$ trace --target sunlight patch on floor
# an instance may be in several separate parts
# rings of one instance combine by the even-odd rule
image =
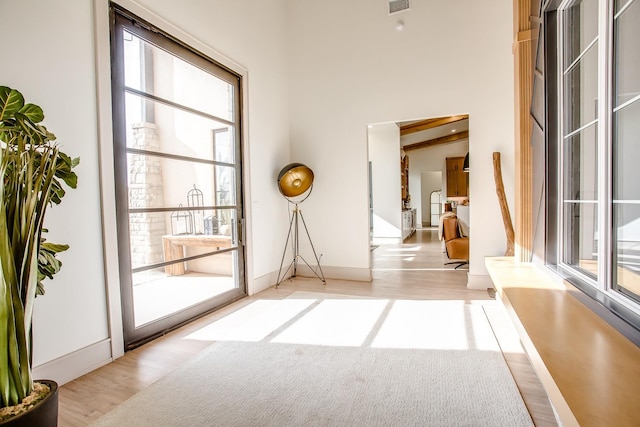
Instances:
[[[389,249],[387,249],[387,251],[392,252],[398,252],[415,251],[419,251],[421,250],[421,246],[413,246],[411,247],[404,247]]]
[[[316,301],[309,299],[266,300],[256,301],[193,333],[185,338],[190,339],[212,341],[237,341],[256,342],[264,340],[267,336],[297,316]]]
[[[373,329],[380,315],[389,301],[382,299],[324,299],[315,307],[287,329],[274,338],[271,342],[280,343],[291,343],[332,346],[361,346]]]
[[[418,301],[400,300],[395,302],[372,344],[372,347],[383,348],[449,349],[456,350],[464,350],[469,348],[467,336],[464,302],[448,302]]]
[[[251,342],[266,341],[276,343],[354,347],[366,345],[376,348],[450,350],[478,350],[499,351],[493,332],[487,320],[482,304],[473,301],[429,300],[404,300],[324,294],[320,297],[312,297],[312,292],[295,292],[283,300],[257,300],[186,337],[190,339],[213,341],[244,341]]]

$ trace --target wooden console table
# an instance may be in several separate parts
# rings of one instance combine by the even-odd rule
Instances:
[[[168,262],[184,258],[184,247],[214,247],[218,249],[232,247],[231,236],[223,235],[166,235],[162,237],[163,243],[164,261]],[[173,264],[165,266],[165,274],[172,276],[181,275],[185,273],[184,262],[178,262]]]

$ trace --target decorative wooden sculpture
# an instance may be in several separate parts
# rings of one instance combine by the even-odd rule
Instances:
[[[507,241],[507,246],[505,252],[505,256],[514,256],[514,245],[515,235],[504,189],[501,168],[501,156],[500,152],[493,152],[493,161],[494,177],[496,188],[496,190],[500,206],[505,230]]]

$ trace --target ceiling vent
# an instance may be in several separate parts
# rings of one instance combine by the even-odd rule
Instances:
[[[389,15],[404,11],[409,9],[410,5],[410,0],[389,0]]]

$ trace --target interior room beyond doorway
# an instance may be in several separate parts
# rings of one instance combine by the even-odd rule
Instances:
[[[440,220],[447,206],[459,219],[463,236],[468,237],[470,233],[469,224],[469,119],[468,115],[454,115],[426,119],[380,123],[368,125],[370,238],[372,245],[381,242],[404,242],[422,228],[432,228],[437,231],[441,224]]]

